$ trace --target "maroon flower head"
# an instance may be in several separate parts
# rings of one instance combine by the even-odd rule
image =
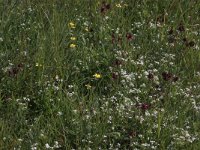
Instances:
[[[100,12],[103,13],[105,12],[105,8],[103,7],[101,7]]]
[[[110,4],[106,4],[105,7],[108,11],[111,7],[111,5]]]
[[[151,73],[150,72],[147,76],[149,80],[152,80],[154,77],[155,76]]]
[[[144,102],[141,106],[142,111],[143,110],[146,110],[150,108],[150,105],[145,103]]]
[[[137,132],[133,130],[128,133],[130,135],[128,136],[132,138],[137,136]]]
[[[179,78],[176,76],[172,74],[167,72],[163,72],[162,74],[163,80],[167,81],[171,81],[175,82],[178,81]]]
[[[111,7],[111,5],[106,3],[107,2],[103,1],[101,7],[100,12],[102,13],[106,13],[106,11],[108,11]]]
[[[175,82],[179,80],[179,77],[175,76],[174,78],[173,76],[173,82]]]
[[[122,66],[122,61],[118,59],[116,59],[113,63],[113,65],[119,67],[121,64]]]
[[[173,76],[172,75],[171,73],[163,72],[162,74],[163,80],[167,81],[171,80]]]
[[[188,41],[186,37],[185,37],[182,39],[184,40],[182,41],[187,43]]]
[[[146,103],[141,103],[143,104],[138,104],[137,107],[144,111],[150,109],[151,105]]]
[[[115,42],[115,35],[116,34],[112,33],[112,44],[116,43]]]
[[[168,32],[169,35],[172,35],[174,31],[173,31],[172,27]]]
[[[133,41],[134,37],[131,33],[127,33],[126,36],[127,40],[131,41],[132,39]]]
[[[117,80],[119,76],[118,73],[114,72],[112,74],[112,79],[116,80],[116,78]]]
[[[183,24],[181,22],[178,27],[178,31],[183,32],[185,31],[185,28]]]
[[[21,63],[17,64],[19,65],[14,66],[8,70],[8,75],[11,77],[15,77],[19,72],[23,70],[24,65]]]
[[[195,44],[195,42],[193,41],[189,41],[191,42],[186,42],[186,46],[189,47],[193,47]]]

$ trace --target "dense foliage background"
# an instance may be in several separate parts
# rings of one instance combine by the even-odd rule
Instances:
[[[5,150],[14,149],[31,150],[42,149],[132,149],[137,150],[144,149],[148,150],[153,149],[192,149],[197,150],[200,146],[200,45],[200,4],[198,0],[115,0],[43,0],[39,1],[33,0],[0,0],[0,136],[0,149]]]

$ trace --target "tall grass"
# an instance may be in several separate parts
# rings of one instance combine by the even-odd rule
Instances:
[[[146,149],[200,149],[200,72],[199,25],[200,19],[199,15],[200,5],[199,1],[189,1],[165,0],[161,1],[139,0],[126,0],[122,1],[114,0],[101,1],[97,0],[65,0],[34,1],[0,0],[0,98],[0,149],[5,150],[14,149],[31,150],[42,149]]]

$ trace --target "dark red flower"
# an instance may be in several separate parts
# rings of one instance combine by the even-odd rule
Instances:
[[[111,5],[107,3],[104,1],[103,0],[100,11],[101,13],[105,13],[107,11],[111,8]]]
[[[128,136],[132,138],[137,136],[137,132],[133,130],[128,133],[130,135]]]
[[[133,35],[131,33],[127,33],[126,36],[127,40],[131,41],[132,40],[134,39]]]
[[[116,78],[117,80],[119,76],[118,73],[114,72],[112,74],[112,79],[116,80]]]
[[[105,7],[108,11],[111,7],[111,5],[110,4],[106,4]]]
[[[183,38],[183,42],[188,42],[187,38],[185,38],[187,37]]]
[[[189,41],[191,42],[186,42],[186,46],[189,47],[193,47],[195,44],[195,42],[193,41]]]
[[[176,76],[174,77],[173,78],[173,82],[179,81],[177,80],[180,79]]]
[[[19,72],[23,70],[23,64],[21,63],[16,66],[14,66],[8,70],[8,74],[11,78],[12,77],[16,76]]]
[[[159,23],[164,23],[165,20],[164,15],[159,15],[161,16],[158,16],[156,20],[158,24]]]
[[[185,28],[183,24],[181,22],[178,27],[178,31],[183,32],[185,31]]]
[[[167,72],[163,72],[162,74],[163,80],[168,81],[172,79],[173,75],[172,74]]]
[[[141,103],[143,104],[138,104],[137,107],[144,111],[150,109],[151,105],[146,103]]]
[[[113,63],[113,65],[118,67],[118,66],[122,65],[122,61],[118,59],[116,59]]]
[[[173,29],[171,28],[168,32],[169,35],[172,35],[173,33]]]
[[[145,103],[144,102],[141,106],[142,111],[143,110],[146,110],[150,108],[150,105]]]
[[[19,70],[15,67],[12,68],[8,71],[9,75],[9,76],[13,76],[17,75],[17,74]]]
[[[171,73],[165,72],[162,73],[163,80],[167,81],[171,81],[175,82],[178,81],[179,78]]]
[[[103,13],[105,12],[105,8],[103,7],[102,6],[100,10],[102,14]]]
[[[112,34],[112,44],[116,43],[115,42],[115,36],[113,32]]]
[[[155,76],[151,73],[150,72],[147,76],[149,80],[152,80],[154,77]]]

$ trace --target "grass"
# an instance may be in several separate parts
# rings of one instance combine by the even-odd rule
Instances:
[[[145,149],[176,149],[197,150],[200,146],[200,71],[199,22],[200,4],[196,1],[172,0],[155,1],[145,0],[125,1],[111,0],[105,1],[93,0],[43,1],[16,0],[10,1],[0,0],[0,98],[0,149],[5,150],[14,149],[31,150],[42,149],[132,149],[136,150]]]

